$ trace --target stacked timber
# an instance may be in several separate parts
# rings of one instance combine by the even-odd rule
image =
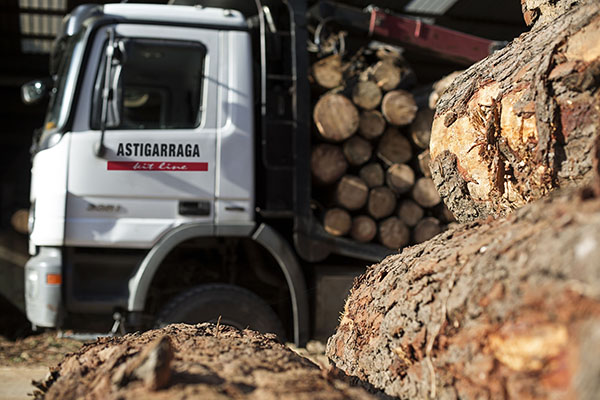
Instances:
[[[420,100],[410,90],[414,85],[414,73],[398,53],[381,49],[371,52],[361,50],[346,62],[338,55],[327,56],[315,62],[312,67],[314,101],[313,118],[316,134],[312,145],[311,167],[313,178],[313,197],[319,209],[325,231],[336,236],[347,236],[361,243],[376,241],[393,249],[424,241],[439,233],[454,219],[441,201],[431,177],[429,169],[429,142],[435,106],[430,106],[448,84],[443,81],[431,90],[431,101],[427,96]]]

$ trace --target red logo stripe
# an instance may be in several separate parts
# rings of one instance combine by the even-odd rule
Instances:
[[[107,170],[120,171],[128,170],[143,171],[208,171],[208,162],[176,162],[158,161],[146,162],[124,161],[107,161]]]

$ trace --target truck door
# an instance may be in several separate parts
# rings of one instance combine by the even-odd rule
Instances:
[[[121,24],[100,29],[89,51],[70,140],[65,244],[148,248],[169,228],[184,222],[198,222],[212,224],[214,220],[217,91],[219,35],[217,30],[151,25]]]

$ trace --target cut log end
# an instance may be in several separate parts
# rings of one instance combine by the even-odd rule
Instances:
[[[313,118],[319,132],[324,139],[335,142],[343,141],[353,135],[358,130],[359,116],[358,111],[349,99],[340,94],[327,94],[319,99],[313,110]]]
[[[359,166],[367,162],[371,158],[373,149],[370,143],[366,140],[356,136],[354,136],[343,143],[343,152],[349,164],[353,166]]]
[[[430,141],[431,131],[434,115],[434,110],[427,108],[429,107],[419,108],[415,119],[411,125],[410,130],[412,140],[415,145],[422,149],[428,149]]]
[[[384,97],[382,103],[382,112],[386,120],[390,123],[397,126],[408,125],[415,119],[418,109],[418,107],[411,93],[403,90],[395,90],[387,93]]]
[[[384,218],[390,216],[394,212],[397,203],[396,196],[390,188],[384,186],[381,186],[371,189],[370,193],[369,191],[367,208],[369,215],[376,219]]]
[[[367,185],[370,188],[381,186],[384,184],[385,175],[382,166],[378,163],[369,163],[361,168],[359,172],[359,176]]]
[[[350,175],[345,175],[340,181],[337,186],[336,193],[336,200],[339,205],[349,210],[357,210],[361,208],[366,204],[369,193],[369,189],[362,179],[356,176]]]
[[[339,86],[343,83],[342,64],[340,55],[337,54],[327,57],[316,62],[312,67],[312,75],[318,85],[325,89],[331,89]]]
[[[381,243],[385,246],[391,249],[399,249],[407,245],[410,239],[410,231],[406,225],[397,217],[390,217],[380,223],[379,230],[379,238]]]
[[[327,144],[320,144],[313,149],[311,157],[311,171],[316,183],[323,185],[328,185],[332,184],[341,178],[345,173],[348,167],[348,164],[340,147],[335,145]]]
[[[382,97],[381,89],[377,85],[377,84],[371,81],[359,81],[354,87],[352,93],[352,99],[355,104],[363,109],[368,110],[373,110],[380,104]]]
[[[408,162],[412,156],[412,151],[410,143],[395,127],[388,127],[380,141],[377,150],[377,156],[384,162],[389,165],[397,163],[399,164]]]
[[[433,207],[440,203],[441,199],[435,185],[431,179],[427,178],[419,178],[415,184],[412,190],[412,198],[420,205],[425,208]]]
[[[349,213],[343,209],[337,208],[328,210],[325,214],[324,219],[324,227],[327,232],[332,235],[337,236],[343,236],[349,233],[352,227],[352,219]]]
[[[355,240],[362,243],[366,243],[372,241],[375,237],[377,233],[377,225],[373,219],[365,215],[361,215],[353,219],[352,223],[351,232],[351,237]]]
[[[375,110],[366,110],[361,113],[359,119],[359,124],[358,133],[366,139],[371,140],[375,139],[381,136],[384,131],[386,127],[386,123],[384,117],[379,111]]]
[[[415,227],[413,233],[413,238],[416,243],[421,243],[426,241],[432,238],[443,231],[439,220],[435,218],[431,217],[421,219]]]
[[[415,182],[415,176],[414,172],[412,168],[405,164],[394,164],[389,167],[386,173],[386,183],[395,193],[400,194],[406,193],[410,191]]]
[[[398,210],[398,216],[407,226],[412,227],[416,226],[421,219],[422,219],[424,215],[424,211],[422,207],[414,201],[410,199],[406,199],[402,201]]]

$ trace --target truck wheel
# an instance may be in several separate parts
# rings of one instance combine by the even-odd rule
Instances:
[[[220,324],[229,325],[241,329],[249,328],[264,333],[275,333],[282,342],[285,338],[285,332],[278,317],[267,303],[249,290],[237,286],[226,284],[207,284],[194,287],[178,295],[169,301],[159,313],[156,320],[156,325],[161,327],[171,323],[183,322],[193,324],[204,322],[216,323],[221,316]]]

